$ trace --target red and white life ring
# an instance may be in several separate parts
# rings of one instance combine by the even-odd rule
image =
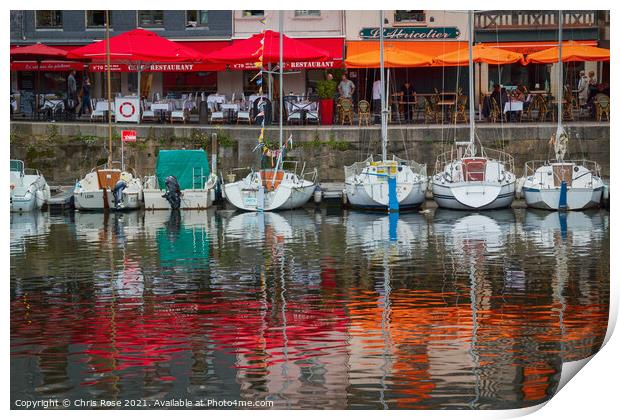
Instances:
[[[130,102],[123,102],[119,107],[119,111],[122,116],[126,118],[130,118],[131,117],[135,114],[136,110],[135,106]],[[131,112],[127,113],[125,112],[126,106],[130,107]]]

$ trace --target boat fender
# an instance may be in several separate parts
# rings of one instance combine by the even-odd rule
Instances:
[[[115,208],[118,209],[122,207],[123,203],[123,199],[122,195],[123,191],[127,186],[126,182],[122,180],[119,180],[115,185],[112,191],[113,195]]]
[[[165,182],[166,187],[166,191],[163,196],[169,203],[172,210],[179,209],[181,204],[181,194],[180,187],[178,181],[176,177],[171,175],[171,176],[166,177]]]

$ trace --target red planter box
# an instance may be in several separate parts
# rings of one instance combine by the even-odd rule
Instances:
[[[333,119],[334,103],[333,99],[320,99],[320,109],[321,125],[333,125]]]

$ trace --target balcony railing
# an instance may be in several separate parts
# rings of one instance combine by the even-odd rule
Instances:
[[[475,15],[475,29],[480,30],[498,30],[521,29],[555,29],[558,25],[558,15],[557,11],[511,11],[501,10],[499,11],[493,11],[477,12]],[[563,28],[592,28],[598,26],[597,17],[597,11],[563,11]]]

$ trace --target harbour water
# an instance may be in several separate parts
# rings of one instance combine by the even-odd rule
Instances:
[[[508,409],[536,405],[552,397],[560,377],[563,362],[589,357],[599,349],[606,333],[609,303],[609,213],[605,210],[559,213],[513,209],[480,213],[434,211],[390,216],[339,210],[309,208],[290,212],[257,214],[213,209],[200,212],[137,212],[122,214],[83,213],[11,215],[10,262],[11,400],[66,399],[151,401],[176,398],[257,401],[273,400],[273,408]]]

